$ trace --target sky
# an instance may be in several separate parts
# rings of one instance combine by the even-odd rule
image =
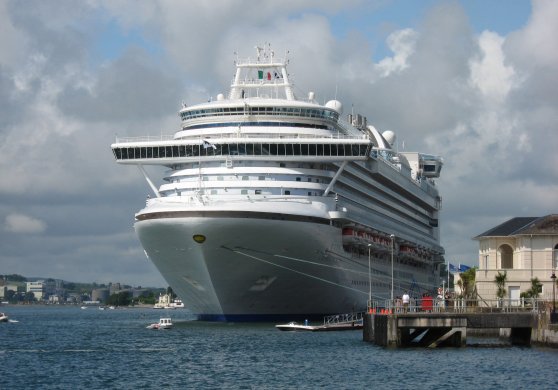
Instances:
[[[441,155],[445,161],[438,184],[444,203],[440,216],[441,238],[448,263],[478,265],[478,243],[471,238],[515,216],[536,217],[558,212],[558,55],[558,1],[432,0],[265,0],[161,1],[131,0],[36,0],[18,1],[0,0],[0,274],[49,277],[79,282],[118,282],[139,286],[166,287],[166,283],[146,257],[133,229],[133,215],[144,206],[149,188],[136,167],[116,165],[110,147],[116,137],[171,134],[178,130],[180,103],[195,104],[227,92],[234,73],[235,52],[242,57],[254,56],[254,46],[270,42],[277,53],[289,52],[291,78],[300,97],[313,90],[321,103],[335,98],[365,116],[377,129],[395,131],[398,149]],[[163,172],[149,171],[159,179]]]

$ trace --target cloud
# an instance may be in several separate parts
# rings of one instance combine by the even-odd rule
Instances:
[[[383,59],[377,64],[374,66],[379,70],[382,77],[389,76],[391,73],[404,70],[409,66],[407,62],[410,55],[412,55],[415,49],[416,33],[414,30],[407,28],[408,29],[399,30],[392,33],[388,36],[387,41],[388,46],[395,56],[391,57],[387,57]]]
[[[45,222],[39,219],[34,218],[23,214],[11,214],[6,216],[4,226],[5,231],[12,233],[23,234],[35,234],[42,233],[46,230],[47,226]]]
[[[489,104],[492,102],[499,103],[508,96],[508,94],[513,87],[518,87],[519,81],[517,79],[515,70],[504,62],[505,58],[502,48],[504,42],[504,38],[495,33],[485,31],[480,35],[478,43],[482,53],[481,58],[477,58],[470,61],[471,73],[470,81],[475,88],[477,88],[486,99]]]
[[[41,267],[40,272],[71,279],[165,285],[151,263],[147,262],[132,228],[134,212],[143,207],[148,188],[136,168],[116,165],[109,146],[116,136],[172,134],[181,125],[176,113],[182,100],[191,105],[226,91],[234,74],[235,50],[241,57],[254,56],[253,45],[271,42],[279,57],[289,50],[289,69],[297,96],[304,98],[311,89],[320,103],[336,98],[363,115],[380,130],[393,129],[406,148],[442,155],[446,161],[438,185],[445,204],[441,214],[442,242],[452,262],[475,260],[479,246],[469,238],[513,216],[535,216],[555,212],[558,177],[558,138],[555,131],[558,126],[558,52],[554,49],[558,28],[558,2],[534,1],[532,14],[526,24],[506,36],[493,31],[473,32],[466,12],[458,2],[441,2],[426,11],[416,24],[392,27],[386,43],[393,53],[374,62],[369,26],[349,25],[342,35],[335,32],[341,16],[382,10],[362,1],[285,1],[278,7],[275,1],[260,1],[257,7],[247,1],[210,3],[197,0],[186,2],[69,1],[0,2],[0,169],[2,173],[0,215],[6,232],[36,233],[31,241],[25,234],[0,234],[0,262],[14,272],[29,274],[29,267]],[[99,40],[108,37],[117,49],[108,54],[99,49]],[[127,33],[139,36],[140,43],[126,44]],[[155,168],[157,182],[165,173]],[[26,216],[14,210],[26,210]]]

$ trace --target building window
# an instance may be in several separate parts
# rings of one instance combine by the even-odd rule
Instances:
[[[555,244],[553,252],[554,268],[558,268],[558,244]]]
[[[503,269],[513,269],[513,250],[509,245],[505,244],[501,246],[500,246],[499,250],[501,262],[501,264],[500,268]]]

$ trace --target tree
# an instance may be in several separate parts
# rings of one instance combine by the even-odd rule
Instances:
[[[176,298],[177,296],[174,292],[172,288],[169,285],[167,288],[167,293],[171,298],[172,299]]]
[[[131,302],[131,295],[128,291],[125,291],[114,294],[113,294],[108,298],[107,303],[108,305],[119,306],[129,306]]]
[[[542,292],[542,284],[537,277],[531,279],[531,288],[525,292],[521,294],[522,297],[527,298],[538,298],[540,293]]]
[[[496,296],[501,299],[505,297],[506,293],[505,284],[507,280],[507,274],[505,270],[503,274],[498,271],[497,275],[495,275],[495,277],[494,281],[497,287],[497,289]]]
[[[476,286],[475,288],[476,272],[477,268],[473,267],[459,274],[460,278],[457,282],[457,284],[460,288],[462,292],[461,297],[467,299],[476,299]]]

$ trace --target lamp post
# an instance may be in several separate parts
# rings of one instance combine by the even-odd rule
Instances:
[[[551,277],[553,288],[553,310],[551,314],[551,323],[557,323],[558,321],[558,317],[556,312],[555,299],[556,280],[556,276],[554,270],[551,276]]]
[[[369,289],[368,304],[370,308],[371,303],[371,245],[373,244],[368,244],[368,273],[369,285]]]
[[[391,304],[393,304],[394,300],[394,241],[395,235],[391,233],[390,237],[391,241]]]

